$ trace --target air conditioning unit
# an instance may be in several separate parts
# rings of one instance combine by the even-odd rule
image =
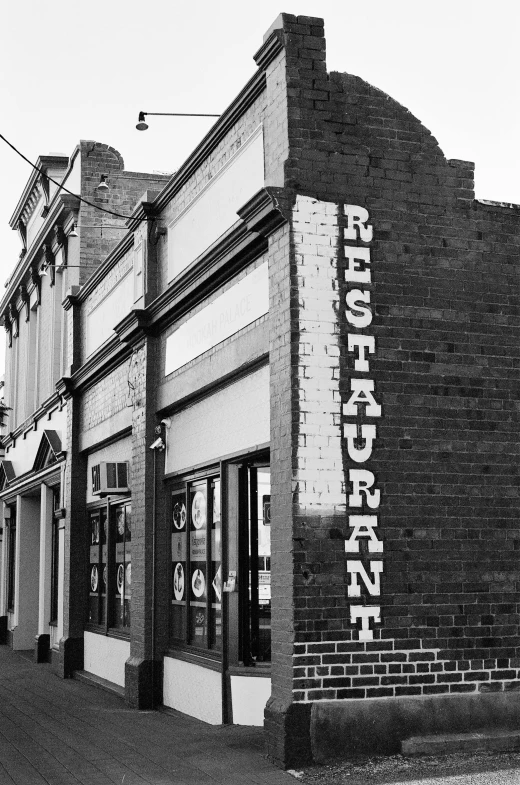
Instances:
[[[103,496],[109,494],[121,494],[129,491],[128,482],[128,462],[102,462],[92,466],[92,491],[93,495]]]

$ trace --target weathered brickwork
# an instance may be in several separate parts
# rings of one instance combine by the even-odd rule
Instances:
[[[317,31],[320,21],[284,15],[283,50],[272,69],[284,67],[288,109],[289,156],[285,164],[285,184],[294,202],[291,242],[298,275],[288,266],[286,273],[294,294],[290,325],[297,382],[286,418],[297,460],[292,465],[294,543],[289,564],[294,578],[294,672],[273,662],[273,684],[290,679],[294,701],[305,703],[328,700],[458,693],[509,692],[517,688],[520,641],[518,622],[518,432],[519,308],[515,274],[520,246],[519,208],[474,202],[472,163],[446,160],[432,135],[405,108],[357,77],[325,72],[325,41]],[[352,490],[345,461],[340,469],[341,402],[348,400],[354,360],[344,339],[345,301],[338,287],[346,263],[341,240],[335,250],[325,216],[341,213],[346,203],[367,209],[374,230],[368,288],[376,352],[370,356],[370,372],[382,410],[370,463],[381,496],[378,538],[384,545],[380,589],[381,625],[373,625],[374,642],[358,642],[359,630],[350,621],[345,541],[352,533],[344,505]],[[298,740],[270,703],[266,716],[272,755],[289,763]],[[374,604],[366,586],[362,586],[361,604]],[[277,435],[273,432],[273,470],[277,472]],[[273,505],[273,530],[283,524]],[[359,514],[372,512],[365,501]],[[288,728],[285,748],[279,736]],[[366,543],[360,542],[362,557],[367,555]]]
[[[79,212],[79,225],[85,227],[81,231],[82,239],[80,253],[80,263],[86,266],[80,272],[80,284],[84,283],[93,272],[92,267],[100,264],[124,235],[126,221],[124,216],[131,215],[140,197],[148,190],[158,192],[169,178],[165,175],[140,173],[125,171],[123,158],[118,151],[108,145],[90,141],[81,141],[80,145],[81,165],[81,194],[95,206],[82,203]],[[109,187],[105,192],[97,189],[102,175],[106,176]],[[102,212],[97,208],[117,213],[124,217],[119,217],[108,212]]]
[[[400,650],[387,649],[388,642],[382,640],[378,645],[348,642],[295,645],[295,700],[306,701],[430,695],[451,693],[484,693],[520,690],[520,658],[458,659],[447,659],[448,652],[436,649]]]
[[[126,406],[131,406],[136,394],[136,383],[139,377],[139,357],[133,354],[130,359],[118,367],[99,382],[85,391],[82,401],[81,414],[81,430],[86,431],[98,425],[124,409]]]

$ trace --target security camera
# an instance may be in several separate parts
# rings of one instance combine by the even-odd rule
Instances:
[[[163,440],[162,437],[157,438],[150,447],[151,450],[163,450],[165,449],[165,445]]]

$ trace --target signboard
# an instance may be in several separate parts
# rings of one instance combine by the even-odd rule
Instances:
[[[269,308],[268,267],[266,262],[250,273],[187,321],[167,339],[166,352],[165,375],[168,375],[248,325],[268,312]]]

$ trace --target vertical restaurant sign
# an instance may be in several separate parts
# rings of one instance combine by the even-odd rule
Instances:
[[[377,434],[377,421],[383,412],[375,396],[375,383],[371,376],[370,361],[376,350],[374,336],[364,332],[371,326],[373,315],[371,305],[371,245],[373,238],[373,228],[369,221],[369,213],[364,207],[346,204],[344,208],[344,280],[346,331],[346,345],[349,361],[350,376],[342,408],[344,452],[348,461],[349,492],[347,499],[349,533],[345,543],[346,563],[349,582],[347,596],[353,602],[350,606],[350,622],[358,627],[358,640],[364,642],[373,640],[373,625],[381,623],[381,608],[377,601],[381,594],[381,584],[383,544],[377,533],[379,529],[378,512],[381,496],[370,463]]]

